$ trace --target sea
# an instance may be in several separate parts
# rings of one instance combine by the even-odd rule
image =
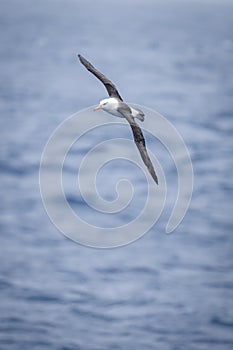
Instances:
[[[0,349],[5,350],[186,350],[231,350],[233,346],[233,175],[233,0],[120,0],[116,1],[64,0],[0,0],[0,68],[1,74],[0,97],[0,168],[1,172],[0,195]],[[120,247],[100,249],[75,242],[60,232],[46,212],[41,196],[39,178],[40,163],[45,145],[59,125],[76,113],[99,103],[107,94],[100,82],[81,66],[76,53],[82,54],[112,80],[125,100],[158,112],[172,124],[184,141],[190,156],[193,169],[193,189],[190,205],[182,221],[174,231],[167,235],[165,229],[176,199],[178,176],[171,154],[156,139],[145,133],[148,148],[152,149],[162,169],[167,185],[167,195],[163,212],[142,237]],[[136,204],[108,220],[108,225],[126,225],[139,213],[137,204],[146,199],[147,186],[142,172],[134,171],[134,164],[119,159],[119,168],[115,161],[104,168],[98,176],[101,196],[110,201],[115,199],[118,168],[122,177],[138,174],[134,183]],[[92,219],[91,225],[104,225],[105,220],[98,212],[86,205],[71,187],[78,172],[77,159],[88,151],[89,139],[99,142],[116,129],[118,138],[121,133],[120,129],[111,125],[106,129],[86,135],[84,147],[76,148],[64,170],[70,203],[75,211],[82,213],[82,220]],[[104,146],[98,156],[111,158],[111,147]],[[133,139],[129,129],[124,128],[125,138]],[[111,122],[120,121],[112,116],[107,116]],[[138,149],[132,147],[132,153]]]

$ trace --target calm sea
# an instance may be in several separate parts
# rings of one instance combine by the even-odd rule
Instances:
[[[229,350],[233,348],[233,224],[232,205],[233,183],[232,179],[233,125],[233,1],[177,1],[124,0],[112,1],[47,0],[33,1],[1,0],[0,25],[1,40],[0,45],[1,82],[0,91],[0,131],[1,204],[0,225],[1,232],[0,291],[0,348],[4,350],[36,349],[67,350],[142,350],[158,349],[165,350]],[[76,52],[82,53],[115,82],[124,98],[128,101],[143,105],[162,113],[180,132],[190,152],[194,170],[194,190],[190,208],[181,225],[170,235],[165,235],[165,227],[172,206],[168,205],[157,223],[144,237],[126,247],[108,250],[92,249],[76,244],[59,233],[47,217],[41,201],[39,187],[39,164],[44,145],[55,128],[64,120],[77,111],[95,104],[106,95],[105,90],[77,61]],[[172,188],[177,185],[177,175],[175,169],[158,150],[157,155],[163,164],[172,200]],[[111,169],[105,171],[106,178],[111,177]],[[74,169],[66,167],[67,174]],[[108,192],[115,191],[110,185]]]

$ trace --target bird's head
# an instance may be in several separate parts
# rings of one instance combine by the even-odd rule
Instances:
[[[109,97],[111,98],[107,98],[100,101],[99,105],[94,108],[93,110],[96,111],[100,109],[102,109],[106,111],[113,110],[113,109],[117,109],[118,104],[118,100],[115,98]]]

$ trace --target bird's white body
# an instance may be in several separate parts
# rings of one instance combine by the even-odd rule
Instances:
[[[101,109],[115,116],[122,118],[124,118],[124,116],[118,111],[119,103],[122,103],[115,98],[111,97],[103,100],[101,100],[99,106],[95,109]],[[138,110],[129,106],[131,113],[134,118],[138,118],[140,121],[144,121],[144,113],[140,110]]]

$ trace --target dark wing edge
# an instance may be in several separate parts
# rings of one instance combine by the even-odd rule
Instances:
[[[78,54],[78,57],[80,61],[85,67],[89,72],[90,72],[103,83],[110,97],[115,97],[123,101],[123,100],[114,84],[106,77],[93,66],[90,62],[85,59],[82,55]]]
[[[129,123],[133,133],[134,141],[140,153],[142,159],[152,177],[158,186],[158,178],[156,174],[152,163],[147,152],[145,141],[141,128],[138,126],[131,114],[131,112],[129,108],[126,104],[122,104],[118,109],[119,112],[126,118]]]

